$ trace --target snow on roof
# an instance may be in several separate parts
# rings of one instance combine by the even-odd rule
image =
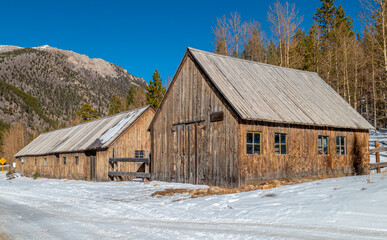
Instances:
[[[142,107],[125,112],[80,124],[70,127],[57,130],[42,134],[16,154],[15,157],[27,156],[44,155],[68,152],[76,152],[88,150],[93,150],[107,147],[124,131],[151,106],[147,105]]]

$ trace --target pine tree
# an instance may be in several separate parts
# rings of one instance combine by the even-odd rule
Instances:
[[[119,113],[121,109],[121,101],[120,97],[117,96],[113,94],[109,103],[109,110],[108,115],[113,115]]]
[[[97,112],[87,103],[83,105],[79,111],[76,111],[77,116],[80,117],[82,122],[88,121],[96,119],[98,119],[98,117]]]
[[[150,83],[146,88],[147,92],[146,97],[146,104],[150,104],[156,109],[157,109],[166,91],[165,87],[162,86],[162,79],[160,76],[160,74],[156,68],[155,72],[152,77],[153,81],[150,81]]]
[[[314,15],[314,19],[319,25],[321,29],[323,36],[328,36],[328,33],[332,30],[333,26],[335,9],[334,3],[335,4],[334,0],[320,0],[322,3],[322,7],[317,9],[317,11]]]
[[[127,105],[128,106],[132,105],[133,101],[134,103],[134,98],[136,94],[137,90],[133,85],[130,85],[129,89],[127,93],[126,99]]]

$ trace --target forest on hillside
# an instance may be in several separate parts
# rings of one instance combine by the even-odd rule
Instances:
[[[321,5],[314,13],[314,23],[306,30],[299,27],[303,19],[294,3],[276,1],[267,10],[267,19],[270,24],[273,38],[267,38],[265,33],[261,30],[260,23],[254,20],[243,22],[240,14],[236,12],[218,17],[217,22],[213,29],[215,39],[214,44],[214,53],[285,67],[316,72],[352,106],[377,128],[387,128],[387,0],[360,0],[362,8],[360,15],[362,31],[358,32],[353,31],[354,21],[346,13],[345,9],[340,5],[336,4],[334,0],[321,0]]]

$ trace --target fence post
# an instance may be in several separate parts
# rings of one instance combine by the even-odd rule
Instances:
[[[380,152],[377,152],[375,153],[376,157],[376,163],[380,163]],[[375,144],[375,148],[379,148],[379,141],[376,141]],[[381,168],[379,166],[377,169],[377,173],[380,173],[381,172]]]

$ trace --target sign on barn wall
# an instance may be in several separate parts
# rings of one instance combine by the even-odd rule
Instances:
[[[210,118],[212,123],[213,122],[223,121],[224,115],[224,113],[222,112],[214,112],[216,113],[211,113]]]

